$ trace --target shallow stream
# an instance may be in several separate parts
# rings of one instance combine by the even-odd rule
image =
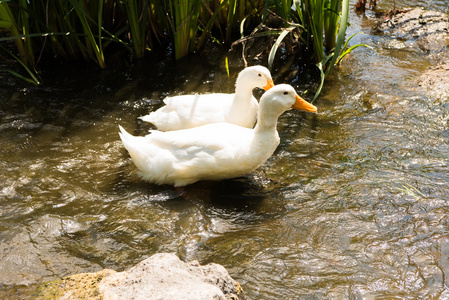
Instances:
[[[199,182],[180,191],[169,186],[158,186],[141,181],[135,173],[135,167],[118,138],[118,123],[136,135],[143,135],[150,127],[136,119],[161,106],[164,96],[200,92],[232,92],[235,78],[227,78],[223,63],[227,51],[212,49],[207,58],[197,56],[176,63],[165,57],[153,57],[126,65],[122,63],[103,71],[67,65],[63,71],[57,66],[46,74],[47,81],[44,87],[27,87],[1,72],[0,83],[0,299],[29,297],[34,284],[77,273],[98,271],[107,267],[121,272],[157,252],[174,252],[183,260],[198,260],[201,264],[220,263],[241,284],[249,299],[348,298],[355,299],[383,297],[449,299],[449,103],[427,97],[415,89],[413,79],[435,62],[433,58],[410,47],[392,47],[398,41],[373,29],[377,21],[372,11],[368,10],[365,16],[351,12],[349,34],[360,32],[353,41],[371,44],[375,49],[359,48],[330,77],[320,98],[315,103],[319,114],[290,111],[281,116],[278,127],[282,142],[274,154],[260,169],[246,177],[219,182]],[[445,1],[415,1],[396,1],[396,7],[418,6],[449,13],[449,3]],[[289,82],[301,93],[305,91],[301,78],[277,75],[276,70],[272,73],[276,83]],[[236,54],[231,61],[231,73],[236,74],[242,66]],[[393,1],[381,2],[378,8],[384,10],[393,8]]]

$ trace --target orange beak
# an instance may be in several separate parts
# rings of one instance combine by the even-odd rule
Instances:
[[[292,108],[309,112],[317,112],[317,107],[312,104],[301,98],[300,96],[296,95],[296,101],[293,105]]]
[[[274,82],[272,80],[268,79],[267,82],[266,86],[265,86],[262,88],[266,91],[273,87],[274,87]]]

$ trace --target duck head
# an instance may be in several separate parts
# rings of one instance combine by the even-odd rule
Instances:
[[[266,68],[262,66],[252,66],[246,68],[239,73],[236,84],[240,84],[251,87],[251,89],[258,87],[258,88],[262,88],[267,91],[274,86],[274,83],[270,71]]]
[[[287,110],[294,109],[301,110],[309,112],[317,112],[317,108],[312,104],[308,102],[299,96],[291,85],[285,84],[279,84],[270,89],[269,91],[265,92],[261,99],[261,105],[263,101],[265,105],[270,106],[270,110],[276,110],[280,114]]]

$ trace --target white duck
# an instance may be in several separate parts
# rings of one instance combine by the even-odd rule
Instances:
[[[153,123],[160,131],[167,131],[191,128],[201,126],[206,124],[226,122],[249,128],[253,127],[256,121],[257,115],[258,103],[252,94],[253,89],[257,87],[267,90],[274,86],[272,78],[268,69],[262,66],[252,66],[245,69],[239,73],[236,83],[236,89],[235,94],[218,93],[197,95],[186,95],[171,97],[164,99],[165,106],[139,119]]]
[[[129,134],[120,126],[121,133],[119,133],[123,143],[140,172],[143,179],[158,184],[172,184],[176,186],[188,185],[200,180],[219,180],[243,176],[253,171],[265,162],[274,152],[280,141],[276,128],[278,117],[287,110],[293,108],[316,113],[316,107],[299,97],[291,85],[281,84],[272,88],[261,97],[259,106],[257,123],[254,129],[247,128],[227,123],[215,123],[194,128],[176,131],[164,132],[154,130],[148,135],[144,137],[136,137]]]

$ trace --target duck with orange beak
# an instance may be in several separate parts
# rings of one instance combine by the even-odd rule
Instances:
[[[251,129],[227,123],[215,123],[189,129],[168,132],[152,131],[149,135],[142,137],[136,137],[129,134],[120,126],[120,136],[134,163],[138,168],[143,179],[156,184],[170,184],[176,186],[184,186],[202,180],[219,180],[233,178],[249,174],[262,165],[274,152],[279,144],[280,140],[276,127],[279,116],[287,110],[296,109],[312,112],[316,112],[317,108],[297,95],[292,86],[285,84],[275,85],[261,97],[259,106],[256,126]]]
[[[236,83],[236,90],[234,94],[216,93],[196,95],[184,95],[166,98],[164,101],[165,105],[156,111],[140,118],[141,120],[152,123],[161,131],[168,131],[192,128],[208,124],[225,122],[249,128],[253,128],[257,118],[258,102],[252,93],[253,89],[258,88],[262,88],[268,91],[274,84],[271,75],[268,69],[262,66],[253,66],[246,68],[239,73]]]

